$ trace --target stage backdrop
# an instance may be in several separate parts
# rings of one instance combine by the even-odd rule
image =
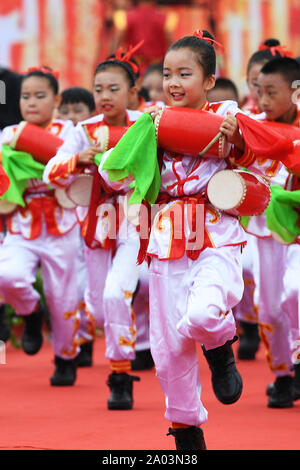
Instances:
[[[48,65],[60,71],[61,89],[70,86],[83,86],[91,89],[93,71],[97,62],[105,58],[109,50],[110,39],[113,32],[110,20],[111,0],[0,0],[0,66],[7,67],[22,73],[31,65]],[[218,0],[204,1],[200,0],[192,6],[159,6],[163,10],[172,10],[178,13],[178,23],[175,33],[175,39],[191,32],[198,28],[213,30],[218,40],[224,43],[226,53],[219,61],[219,73],[233,79],[244,93],[245,73],[248,58],[257,48],[260,42],[269,37],[275,37],[288,46],[296,55],[300,55],[300,0]]]

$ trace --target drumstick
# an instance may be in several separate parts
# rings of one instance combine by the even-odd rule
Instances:
[[[203,156],[216,142],[222,135],[222,134],[221,130],[209,143],[199,154],[199,156]]]

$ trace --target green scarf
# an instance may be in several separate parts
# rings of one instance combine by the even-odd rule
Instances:
[[[43,173],[45,166],[39,162],[35,161],[31,155],[27,153],[15,150],[7,145],[2,145],[2,165],[10,180],[10,185],[8,190],[0,198],[19,205],[23,207],[26,205],[23,199],[23,194],[27,184],[27,180],[31,178],[42,179]]]
[[[292,243],[300,233],[299,218],[299,214],[296,209],[300,209],[300,190],[292,191],[288,191],[277,185],[271,186],[271,199],[266,211],[266,220],[268,228],[273,232],[277,233],[287,243]]]
[[[102,169],[107,171],[108,175],[110,181],[118,181],[133,175],[134,180],[129,186],[134,189],[129,201],[130,204],[138,204],[145,200],[150,204],[154,204],[158,195],[161,183],[160,172],[157,157],[157,145],[154,125],[152,117],[148,113],[144,113],[126,132],[112,151],[104,163]]]

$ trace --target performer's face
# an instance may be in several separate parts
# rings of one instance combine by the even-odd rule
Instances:
[[[250,67],[247,78],[247,82],[249,89],[249,93],[252,99],[257,106],[258,106],[259,101],[258,90],[258,77],[261,70],[264,64],[263,62],[261,63],[255,63]]]
[[[291,124],[295,118],[296,106],[293,102],[292,97],[294,90],[291,86],[280,73],[274,73],[266,74],[260,73],[258,77],[258,86],[259,106],[262,111],[265,112],[268,120],[276,121]]]
[[[82,103],[84,102],[81,102],[77,103],[65,103],[60,106],[58,110],[58,118],[65,120],[71,120],[75,126],[78,122],[83,121],[91,117],[92,113],[87,105],[88,104]]]
[[[35,124],[42,127],[46,127],[52,119],[55,108],[59,105],[60,99],[60,95],[56,95],[51,87],[47,78],[35,76],[31,76],[23,80],[21,88],[20,99],[20,109],[24,120],[32,124]]]
[[[148,91],[150,100],[153,101],[160,101],[165,102],[166,100],[165,94],[163,88],[163,78],[160,72],[156,71],[155,71],[146,75],[143,82],[143,87],[145,87]]]
[[[211,75],[207,77],[204,76],[204,72],[202,66],[200,65],[194,52],[187,48],[181,48],[181,49],[169,51],[165,56],[163,74],[164,74],[163,83],[163,87],[168,100],[171,105],[178,107],[187,107],[196,109],[200,109],[205,104],[207,91],[212,89],[215,83],[215,76]]]
[[[126,72],[119,68],[111,67],[97,73],[94,80],[94,97],[97,113],[104,114],[105,121],[110,125],[125,125],[126,121],[126,112],[134,87],[130,87],[129,81],[126,76]]]

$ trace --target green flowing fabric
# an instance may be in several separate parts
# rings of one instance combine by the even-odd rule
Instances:
[[[271,199],[266,211],[266,220],[268,228],[273,232],[277,233],[287,243],[292,243],[300,233],[299,218],[299,213],[296,209],[300,209],[300,190],[292,191],[288,191],[277,185],[271,186]]]
[[[7,145],[3,145],[1,150],[2,156],[2,165],[10,180],[10,184],[9,188],[0,198],[25,207],[25,203],[23,199],[23,194],[27,184],[27,179],[33,178],[42,179],[43,172],[45,167],[42,163],[35,161],[31,155],[27,153],[14,150]]]
[[[152,118],[148,113],[144,113],[126,132],[112,151],[104,164],[102,168],[108,172],[109,181],[119,181],[132,175],[134,180],[130,187],[134,189],[129,201],[130,204],[138,204],[145,200],[150,204],[154,204],[159,192],[161,181],[160,172],[157,157],[157,146],[154,123]]]

